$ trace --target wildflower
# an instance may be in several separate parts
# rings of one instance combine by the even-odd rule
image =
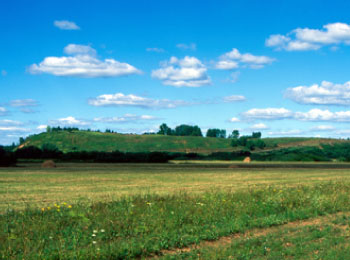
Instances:
[[[68,208],[72,208],[72,206],[70,205],[68,205]]]
[[[53,239],[53,237],[51,236],[49,236],[49,239]]]
[[[93,230],[93,233],[98,233],[98,230]]]
[[[93,245],[94,244],[98,243],[96,241],[92,241]]]
[[[92,234],[92,237],[95,237],[96,235],[97,234]]]
[[[47,210],[51,210],[51,207],[47,207]]]
[[[58,206],[55,202],[54,206],[57,207]]]
[[[41,211],[45,211],[45,208],[41,208]]]
[[[100,232],[104,233],[106,231],[103,229],[101,229]]]
[[[60,212],[60,209],[57,209],[57,212]]]
[[[145,203],[150,206],[151,205],[153,204],[149,202]]]
[[[66,201],[65,203],[64,201],[63,205],[67,205]]]

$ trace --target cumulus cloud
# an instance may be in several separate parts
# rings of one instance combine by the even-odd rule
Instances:
[[[336,129],[333,126],[329,125],[319,125],[314,127],[313,126],[310,130],[313,132],[329,131],[332,131]]]
[[[237,102],[241,101],[245,101],[247,99],[244,96],[240,95],[233,95],[225,97],[224,96],[223,101],[226,103]]]
[[[331,82],[322,81],[320,85],[316,84],[309,86],[299,86],[292,88],[287,89],[285,93],[285,97],[290,99],[300,104],[306,104],[329,105],[346,105],[346,106],[350,105],[350,81],[346,82],[343,84],[335,84]]]
[[[149,115],[141,115],[127,114],[123,115],[125,116],[119,117],[102,117],[94,118],[95,123],[96,122],[111,123],[120,123],[139,122],[145,121],[160,120],[157,117]]]
[[[257,123],[259,124],[255,124],[250,127],[250,129],[255,130],[264,130],[269,129],[269,127],[263,123]]]
[[[19,121],[4,119],[5,120],[0,120],[0,126],[18,126],[23,125],[23,123]]]
[[[298,28],[293,30],[286,35],[276,34],[269,37],[265,42],[266,46],[273,47],[277,50],[297,51],[316,50],[326,45],[350,44],[350,25],[345,23],[338,22],[324,25],[322,29]]]
[[[22,133],[26,133],[30,132],[30,129],[21,127],[13,126],[0,126],[0,132],[11,132],[11,134]]]
[[[47,125],[39,125],[37,128],[37,130],[45,131],[47,129]]]
[[[229,119],[229,122],[236,123],[236,122],[240,122],[240,119],[236,117],[231,117],[233,118]]]
[[[2,107],[0,107],[0,116],[3,116],[8,115],[8,112],[6,108]]]
[[[64,20],[57,20],[55,21],[54,22],[54,26],[62,30],[78,30],[81,28],[74,23],[75,22]]]
[[[51,120],[49,121],[50,125],[70,126],[85,126],[90,125],[90,122],[83,120],[76,119],[75,117],[69,116],[65,118],[61,118],[56,120]]]
[[[202,63],[202,62],[195,57],[186,56],[185,58],[179,59],[175,57],[171,57],[169,62],[163,62],[161,68],[156,70],[152,70],[152,77],[161,80],[164,85],[168,85],[178,87],[199,87],[205,85],[209,85],[211,82],[210,78],[207,74],[207,69]]]
[[[196,50],[197,47],[195,43],[186,44],[180,43],[175,46],[178,48],[184,50]]]
[[[252,54],[248,53],[243,53],[245,54],[240,53],[238,49],[234,48],[231,51],[224,54],[219,57],[219,61],[215,64],[216,69],[226,70],[230,70],[235,69],[241,67],[248,67],[256,69],[264,67],[266,65],[270,64],[275,61],[275,59],[265,56],[256,56]]]
[[[87,77],[114,77],[142,73],[137,68],[127,63],[120,62],[113,59],[107,59],[101,60],[96,57],[96,51],[92,48],[90,46],[73,44],[69,44],[64,48],[64,52],[73,56],[53,57],[46,57],[41,63],[31,65],[28,70],[32,74],[38,74],[45,73],[57,76]]]
[[[285,136],[302,135],[303,133],[304,132],[298,129],[291,129],[293,130],[288,130],[272,131],[268,132],[268,135],[275,136]]]
[[[88,54],[94,56],[96,55],[96,50],[91,47],[87,45],[72,44],[68,44],[64,49],[64,53],[69,54],[67,55],[82,54]]]
[[[18,100],[14,100],[10,101],[10,106],[15,107],[31,107],[38,106],[38,102],[36,100],[30,99],[16,99]]]
[[[242,113],[242,117],[249,120],[263,119],[266,120],[274,120],[292,118],[293,116],[293,112],[287,109],[283,108],[266,108],[262,109],[254,108]]]
[[[96,106],[130,106],[146,108],[160,109],[163,108],[175,108],[181,106],[185,106],[193,104],[187,101],[179,100],[159,99],[155,99],[138,96],[132,94],[126,95],[122,93],[117,93],[115,94],[104,94],[94,98],[88,100],[89,105]]]
[[[146,51],[150,52],[154,52],[161,53],[165,52],[165,50],[161,48],[154,47],[152,48],[146,48]]]
[[[309,110],[311,111],[305,112],[296,112],[294,116],[295,119],[303,121],[324,121],[343,122],[350,122],[350,111],[344,111],[332,112],[328,110],[314,109]]]
[[[309,121],[320,122],[324,121],[333,122],[350,122],[350,111],[342,111],[332,112],[328,110],[312,109],[306,112],[293,112],[284,108],[270,108],[260,109],[254,108],[242,113],[242,118],[249,120],[276,120],[289,119],[293,119],[301,121]]]

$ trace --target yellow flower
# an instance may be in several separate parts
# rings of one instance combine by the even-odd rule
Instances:
[[[51,210],[51,207],[47,207],[47,210]]]
[[[64,202],[63,205],[67,205],[68,204]]]
[[[57,209],[57,212],[60,212],[60,209]]]
[[[45,208],[41,208],[41,211],[45,211]]]
[[[70,205],[68,205],[68,208],[72,208],[72,206]]]

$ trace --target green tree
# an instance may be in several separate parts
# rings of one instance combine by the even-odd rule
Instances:
[[[157,134],[164,135],[172,135],[172,129],[169,127],[164,123],[160,125],[159,130],[157,133]]]
[[[233,130],[231,137],[234,139],[238,139],[240,135],[239,130]]]

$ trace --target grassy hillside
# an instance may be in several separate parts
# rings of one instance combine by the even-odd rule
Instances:
[[[62,152],[77,151],[112,151],[117,150],[127,152],[161,151],[180,152],[186,152],[209,153],[216,151],[232,151],[232,147],[230,147],[230,140],[226,139],[194,137],[164,136],[160,135],[136,135],[126,134],[106,133],[82,131],[74,131],[72,132],[63,131],[59,132],[43,133],[26,138],[25,146],[33,145],[39,147],[46,143],[55,144]]]
[[[240,148],[231,148],[229,139],[212,138],[192,137],[169,136],[157,135],[138,135],[126,134],[106,133],[83,131],[61,131],[57,132],[43,133],[31,136],[26,139],[24,146],[35,146],[41,148],[43,144],[55,144],[62,152],[79,151],[112,151],[117,150],[125,152],[165,151],[174,152],[193,152],[207,154],[214,152],[229,152]],[[323,143],[329,144],[334,143],[343,142],[342,140],[332,139],[287,137],[285,138],[263,138],[267,145],[267,150],[290,147],[305,146],[318,146]]]

